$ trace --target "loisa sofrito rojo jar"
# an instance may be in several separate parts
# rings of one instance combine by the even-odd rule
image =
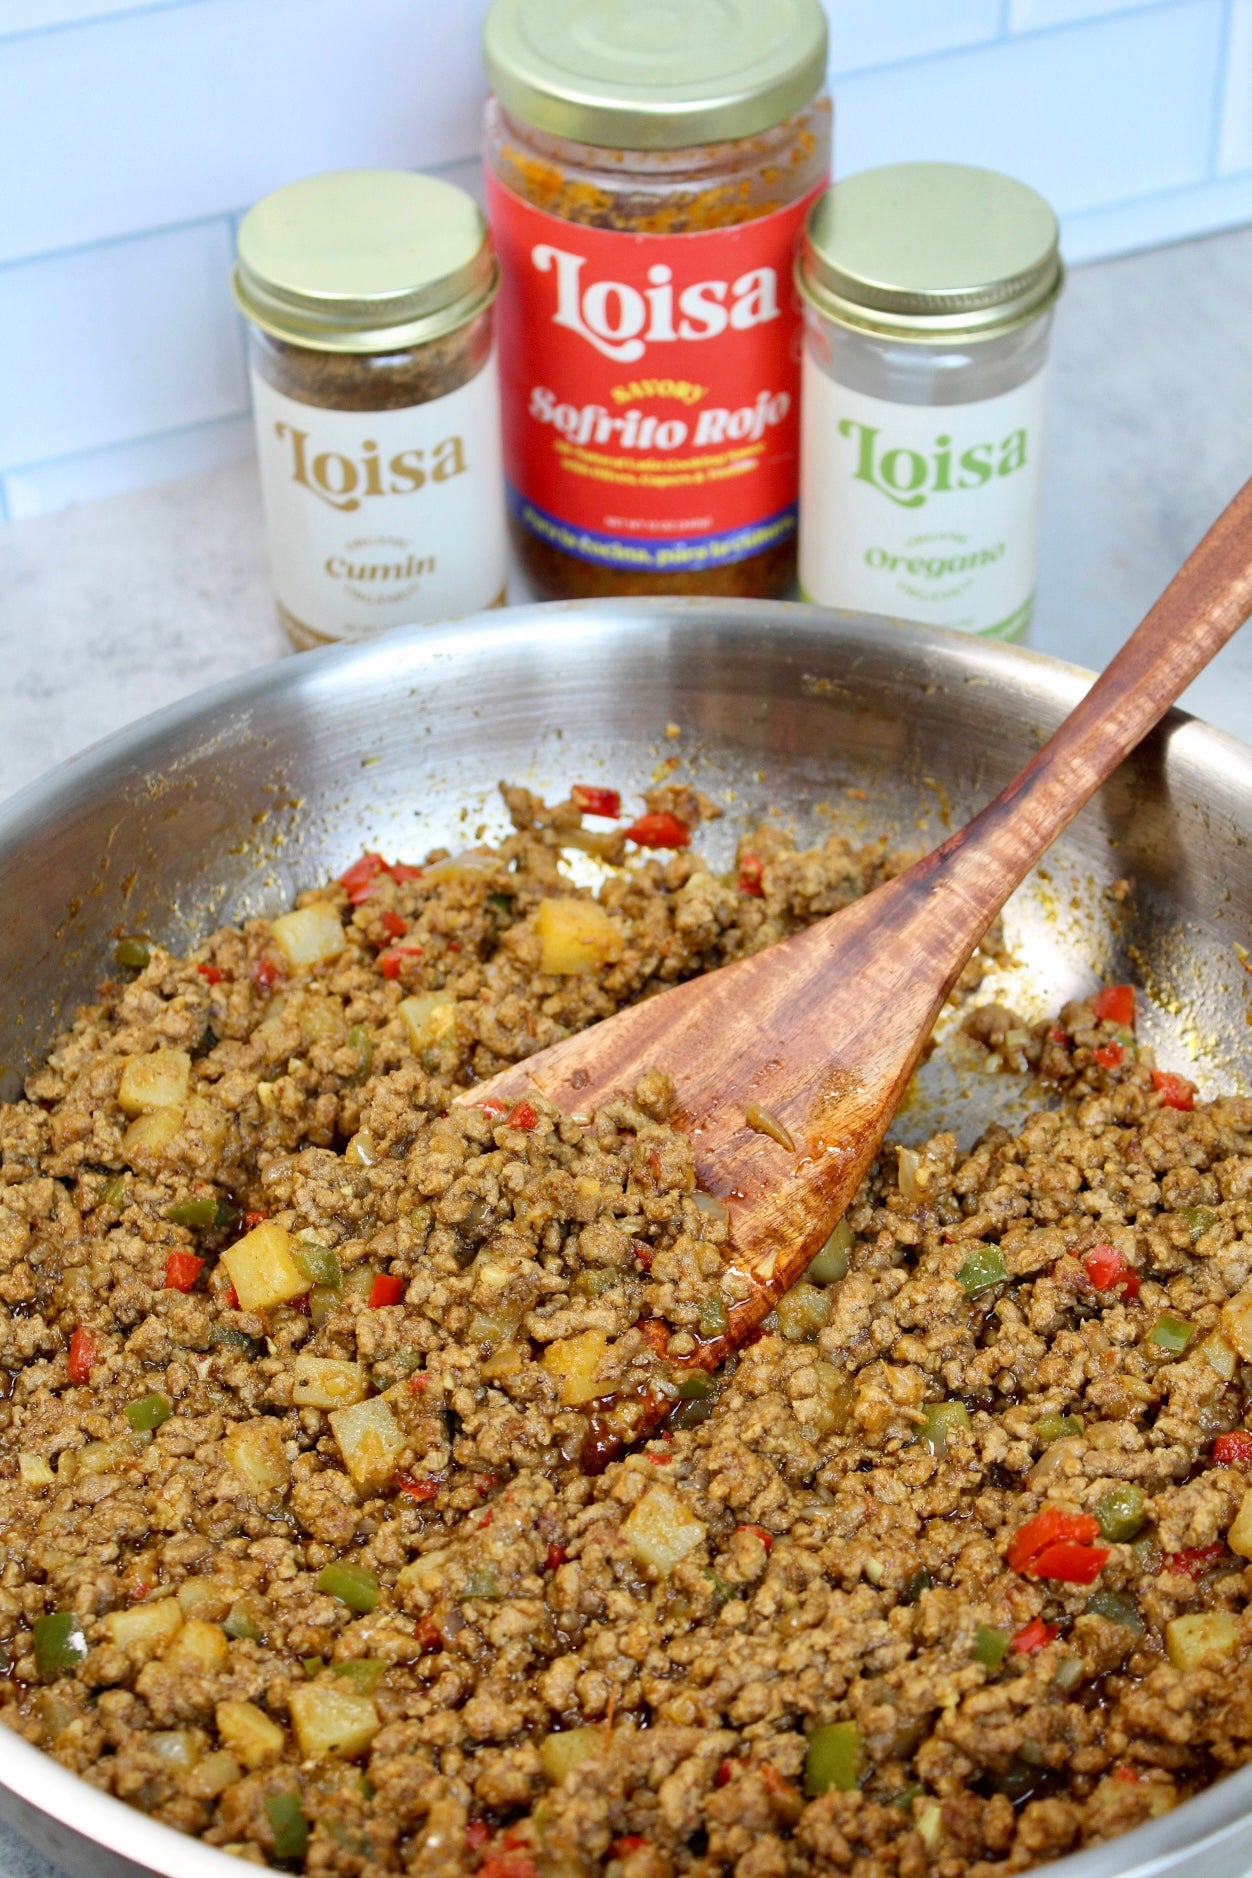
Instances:
[[[507,501],[517,554],[531,586],[544,597],[675,592],[778,596],[794,581],[799,464],[800,316],[790,274],[806,211],[829,175],[830,105],[824,90],[826,19],[818,0],[654,0],[644,9],[592,0],[495,0],[485,25],[485,59],[493,93],[486,112],[487,200],[502,271],[498,323]]]
[[[387,628],[461,616],[504,601],[507,559],[492,310],[499,273],[482,213],[466,193],[435,177],[361,168],[319,175],[282,187],[256,204],[241,224],[233,289],[249,325],[253,404],[273,582],[280,619],[297,647],[370,637]]]

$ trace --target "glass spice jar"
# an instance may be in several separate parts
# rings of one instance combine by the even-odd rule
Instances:
[[[531,587],[544,597],[685,592],[780,597],[794,582],[798,484],[800,315],[791,284],[791,265],[808,206],[828,176],[831,114],[825,91],[826,19],[818,0],[652,0],[645,8],[602,0],[494,0],[484,33],[491,89],[485,126],[488,206],[503,273],[498,315],[507,498],[516,552]]]
[[[860,172],[833,185],[811,209],[796,273],[805,302],[799,579],[804,598],[841,608],[898,617],[1009,639],[1025,636],[1033,608],[1047,359],[1053,309],[1063,283],[1056,216],[1035,190],[995,172],[947,163],[909,163]]]
[[[239,230],[234,294],[249,323],[252,387],[262,491],[278,613],[296,647],[371,637],[386,628],[459,616],[503,602],[507,561],[492,314],[499,275],[483,216],[468,194],[436,178],[363,168],[311,177],[279,189],[248,211]]]

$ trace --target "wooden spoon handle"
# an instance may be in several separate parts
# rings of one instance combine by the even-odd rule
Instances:
[[[998,797],[930,857],[940,870],[948,860],[956,861],[962,892],[979,904],[975,917],[993,918],[1012,883],[1020,881],[1066,825],[1252,613],[1252,480],[1248,481],[1216,521],[1124,645],[1062,725]]]

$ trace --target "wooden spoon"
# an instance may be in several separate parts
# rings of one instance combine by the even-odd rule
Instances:
[[[537,1091],[566,1113],[589,1112],[613,1092],[629,1092],[645,1070],[664,1069],[677,1090],[676,1124],[692,1141],[699,1185],[728,1206],[728,1269],[741,1273],[743,1300],[731,1307],[726,1335],[702,1344],[696,1363],[718,1365],[802,1274],[841,1217],[878,1148],[953,984],[1008,897],[1056,837],[1252,611],[1252,480],[1227,508],[1084,699],[1012,782],[964,828],[897,878],[782,942],[619,1012],[464,1093],[472,1105]]]

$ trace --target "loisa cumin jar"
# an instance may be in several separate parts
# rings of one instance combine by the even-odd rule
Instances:
[[[491,96],[485,126],[488,207],[502,268],[499,326],[507,499],[516,552],[533,589],[545,597],[677,592],[758,596],[784,595],[794,580],[799,457],[799,314],[790,274],[806,210],[829,176],[830,102],[824,91],[826,19],[818,0],[647,0],[493,0],[483,39]]]
[[[504,601],[507,547],[501,486],[498,385],[493,338],[493,304],[499,276],[483,216],[469,195],[439,179],[408,173],[362,169],[321,174],[283,187],[260,201],[241,223],[233,291],[248,322],[256,436],[275,597],[281,620],[296,647],[371,637],[388,628],[465,615]]]
[[[1033,611],[1047,359],[1053,308],[1063,283],[1056,218],[1046,201],[1029,187],[992,171],[945,163],[908,163],[861,172],[834,184],[812,207],[795,273],[805,304],[799,576],[804,597],[820,603],[1012,639],[1024,636]]]

